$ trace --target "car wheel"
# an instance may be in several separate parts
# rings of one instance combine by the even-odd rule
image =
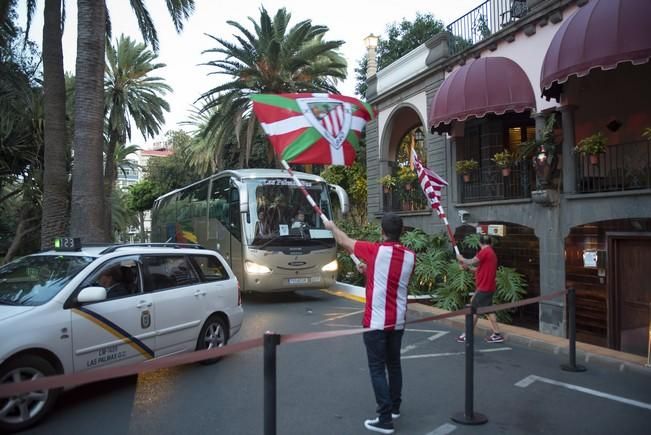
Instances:
[[[202,328],[198,338],[197,346],[197,350],[211,349],[224,346],[228,343],[229,333],[226,323],[222,317],[214,314],[213,316],[209,317]],[[206,365],[216,363],[220,358],[205,360],[200,363]]]
[[[61,391],[61,389],[35,391],[7,398],[0,398],[0,432],[12,432],[25,429],[35,424],[49,412]],[[30,380],[41,377],[55,375],[56,371],[48,361],[36,355],[23,355],[8,361],[0,370],[0,384],[8,384]]]

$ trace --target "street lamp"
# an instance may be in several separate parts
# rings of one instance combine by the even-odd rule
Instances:
[[[377,70],[376,50],[378,42],[379,37],[374,35],[371,32],[365,39],[364,37],[364,42],[367,49],[367,78],[372,76],[376,74]]]
[[[410,150],[408,160],[409,158],[409,165],[413,170],[414,165],[413,152],[417,144],[422,144],[425,138],[425,136],[421,128],[419,127],[412,131],[411,136]]]

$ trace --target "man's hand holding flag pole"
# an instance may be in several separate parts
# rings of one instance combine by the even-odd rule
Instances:
[[[412,149],[412,156],[414,167],[418,177],[419,183],[430,205],[437,213],[444,223],[450,240],[454,248],[456,255],[460,254],[452,231],[440,201],[441,201],[441,191],[443,187],[449,185],[446,181],[431,170],[424,166],[418,158],[416,151]]]

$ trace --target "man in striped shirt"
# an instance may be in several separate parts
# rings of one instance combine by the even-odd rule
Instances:
[[[369,329],[363,336],[366,347],[370,374],[377,404],[378,417],[364,421],[364,426],[371,431],[387,434],[394,433],[393,420],[400,416],[402,378],[400,352],[407,310],[407,289],[415,264],[415,254],[400,244],[399,240],[403,226],[402,219],[394,213],[388,213],[383,216],[381,224],[383,243],[374,243],[352,239],[331,222],[326,223],[326,227],[332,231],[338,244],[364,261],[363,265],[357,268],[366,275],[366,301],[362,326]]]

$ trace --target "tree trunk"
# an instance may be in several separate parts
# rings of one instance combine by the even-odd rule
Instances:
[[[140,242],[144,242],[146,241],[145,237],[145,217],[144,212],[140,211],[138,212],[140,231]]]
[[[104,106],[103,83],[104,78],[106,25],[105,2],[97,0],[78,0],[78,27],[76,71],[75,118],[73,148],[74,156],[72,192],[72,208],[71,231],[73,236],[80,237],[83,242],[108,242],[110,237],[104,224],[104,206],[102,161]]]
[[[69,217],[69,191],[68,176],[66,164],[67,147],[66,132],[66,98],[62,46],[62,0],[45,0],[44,12],[43,42],[44,92],[44,159],[41,237],[41,249],[50,249],[54,237],[67,235],[66,230]]]
[[[104,176],[104,218],[107,234],[113,234],[112,219],[112,195],[117,177],[117,169],[115,163],[115,151],[118,140],[117,133],[111,130],[108,144],[105,155]]]

